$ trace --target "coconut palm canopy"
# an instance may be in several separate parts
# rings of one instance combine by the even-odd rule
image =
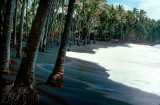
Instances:
[[[34,80],[35,68],[37,56],[37,52],[45,52],[46,46],[50,43],[57,43],[58,49],[58,54],[56,58],[56,62],[54,66],[53,71],[46,80],[45,85],[58,88],[63,87],[63,83],[65,58],[66,52],[72,45],[83,46],[91,44],[91,42],[96,43],[96,40],[108,42],[114,42],[114,41],[122,43],[131,42],[145,42],[149,43],[154,44],[160,43],[160,20],[152,19],[148,17],[146,12],[142,9],[133,8],[132,10],[126,10],[123,5],[111,5],[107,4],[106,0],[1,0],[1,13],[0,20],[1,18],[0,29],[0,51],[0,65],[1,73],[9,75],[10,73],[10,65],[12,64],[11,60],[14,58],[20,61],[19,69],[18,69],[16,78],[14,83],[4,87],[3,88],[4,93],[2,97],[2,103],[5,104],[21,104],[19,105],[27,104],[27,100],[30,105],[39,102],[38,92],[34,88],[35,81]],[[15,57],[11,57],[10,52],[17,50]]]

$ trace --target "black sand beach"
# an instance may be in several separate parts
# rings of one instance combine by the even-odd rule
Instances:
[[[49,75],[52,71],[55,63],[58,50],[58,48],[55,44],[51,43],[49,43],[46,49],[46,52],[39,52],[37,57],[37,61],[35,71],[35,78],[36,84],[35,82],[35,87],[38,91],[40,96],[40,100],[39,105],[130,105],[128,104],[137,105],[159,105],[160,103],[160,96],[141,91],[141,90],[129,87],[119,83],[113,81],[108,79],[109,75],[110,74],[105,73],[106,69],[94,63],[81,60],[73,58],[67,57],[66,58],[65,68],[64,73],[64,87],[62,88],[52,88],[48,86],[44,85]],[[8,79],[14,81],[20,63],[20,59],[15,58],[16,52],[14,48],[12,48],[11,51],[11,57],[12,63],[10,67],[11,72],[11,76],[3,75],[2,77],[6,79]],[[93,48],[94,49],[107,47],[107,45],[103,42],[97,42],[97,44],[77,47],[78,46],[72,46],[71,51],[78,52],[89,53],[94,54]]]

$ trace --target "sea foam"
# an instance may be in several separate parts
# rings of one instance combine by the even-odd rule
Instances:
[[[93,62],[98,64],[108,70],[105,71],[110,74],[109,79],[123,84],[132,87],[137,88],[144,91],[155,94],[160,96],[160,45],[152,46],[142,45],[132,44],[128,44],[128,47],[125,47],[121,46],[117,47],[101,48],[96,49],[92,50],[95,51],[95,54],[82,53],[72,52],[67,52],[67,56],[87,61]]]

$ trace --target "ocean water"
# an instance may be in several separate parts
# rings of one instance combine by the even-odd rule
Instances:
[[[128,44],[127,43],[128,47],[118,46],[120,47],[99,48],[93,50],[97,53],[93,54],[83,53],[71,52],[67,52],[67,56],[79,59],[96,63],[103,67],[107,69],[106,72],[110,74],[109,79],[123,84],[128,86],[140,89],[140,90],[155,94],[160,96],[160,45],[151,46],[134,44]]]

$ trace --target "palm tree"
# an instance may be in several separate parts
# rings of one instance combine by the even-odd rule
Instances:
[[[64,3],[65,5],[64,0],[62,0],[62,14],[60,22],[59,31],[58,37],[57,40],[57,46],[59,46],[59,42],[61,34],[61,30],[63,26],[62,27],[63,23],[64,11]]]
[[[18,38],[17,43],[18,41],[17,46],[17,52],[16,56],[17,58],[21,58],[22,46],[23,34],[23,30],[24,16],[25,4],[26,0],[23,0],[22,9],[21,10],[21,14],[20,27],[20,31],[18,35]]]
[[[16,40],[17,28],[17,15],[18,3],[19,0],[16,0],[15,15],[14,20],[14,28],[13,32],[14,30],[13,35],[14,33],[13,38],[13,43],[16,47]]]
[[[52,10],[54,6],[53,7],[53,3],[51,4],[52,6],[49,11],[47,18],[47,21],[44,28],[43,29],[43,36],[41,41],[42,41],[40,45],[41,45],[41,50],[40,51],[44,52],[46,46],[48,33],[48,29],[51,16]]]
[[[51,22],[49,28],[47,36],[48,34],[48,36],[52,33],[55,22],[55,21],[57,17],[60,6],[62,0],[59,0],[59,3],[56,4],[55,11],[53,15],[53,18]],[[47,40],[47,39],[46,38],[46,40]]]
[[[68,11],[66,19],[65,27],[64,28],[64,32],[63,34],[61,43],[57,58],[55,66],[53,71],[49,76],[47,81],[46,84],[56,87],[62,87],[63,85],[63,81],[64,67],[65,57],[67,46],[68,40],[70,33],[71,26],[72,20],[72,18],[74,11],[75,0],[70,0],[69,3],[68,7]]]
[[[94,39],[93,43],[96,43],[95,33],[95,29],[96,17],[94,17]]]
[[[34,22],[33,21],[32,28],[30,34],[28,38],[27,44],[25,50],[26,53],[25,56],[23,56],[21,64],[18,72],[16,78],[14,85],[13,84],[4,88],[3,90],[2,99],[2,103],[14,104],[21,105],[26,105],[24,104],[31,105],[35,105],[38,100],[37,92],[33,89],[33,85],[34,73],[36,59],[39,45],[42,35],[42,30],[45,24],[49,8],[50,8],[53,0],[40,0],[39,6],[37,12]],[[10,6],[9,4],[7,8]]]
[[[1,58],[0,56],[1,60],[0,65],[0,69],[2,73],[6,73],[9,74],[9,66],[10,50],[10,46],[11,32],[13,20],[14,12],[14,8],[15,0],[7,0],[6,7],[6,11],[4,19],[4,23],[3,30],[2,39],[4,40],[1,40],[1,46],[0,51],[1,49],[0,53],[1,52],[0,54]]]
[[[34,0],[33,5],[33,14],[32,23],[33,23],[35,16],[35,12],[36,0]]]
[[[26,0],[27,4],[26,2],[26,37],[28,37],[28,0]]]

